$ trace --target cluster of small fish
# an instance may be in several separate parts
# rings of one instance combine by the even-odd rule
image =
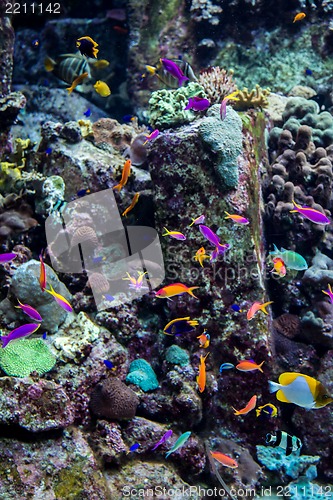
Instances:
[[[4,348],[12,341],[27,337],[36,332],[39,328],[43,319],[37,310],[28,304],[23,304],[18,300],[19,305],[14,307],[20,308],[28,317],[40,323],[27,323],[11,331],[8,335],[0,337],[2,341],[2,348]],[[72,312],[73,310],[69,302],[61,295],[54,291],[52,284],[49,291],[46,287],[47,283],[46,276],[46,270],[42,253],[40,255],[40,274],[39,281],[42,292],[46,291],[53,296],[58,305],[68,312]],[[0,254],[0,264],[4,264],[12,261],[18,256],[13,251],[12,253]]]
[[[97,59],[97,55],[99,51],[97,43],[90,36],[84,36],[76,39],[76,46],[81,54],[62,54],[55,61],[48,56],[44,62],[45,69],[49,72],[54,71],[55,76],[71,85],[66,89],[70,95],[75,89],[83,84],[84,80],[91,78],[91,66],[97,70],[105,68],[109,65],[108,61],[103,59],[91,62],[89,59]],[[107,97],[112,93],[106,81],[97,80],[93,87],[98,94],[103,97]],[[88,117],[91,113],[90,108],[84,113]]]

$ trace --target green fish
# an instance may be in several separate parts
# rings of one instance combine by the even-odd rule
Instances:
[[[187,441],[191,434],[191,430],[187,432],[183,433],[177,440],[170,450],[166,453],[166,458],[172,453],[184,445],[185,442]]]
[[[299,254],[295,252],[282,248],[279,251],[274,243],[274,251],[270,252],[270,255],[281,258],[285,264],[287,268],[299,271],[309,269],[306,260]]]

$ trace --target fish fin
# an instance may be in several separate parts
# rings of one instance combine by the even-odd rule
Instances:
[[[279,377],[279,384],[284,385],[288,385],[295,381],[294,380],[298,378],[301,374],[296,372],[288,372],[281,374]],[[302,375],[303,376],[301,377],[308,378],[308,376]],[[311,380],[312,380],[310,376],[309,378]]]
[[[72,86],[69,87],[65,89],[68,91],[68,95],[70,95],[74,89],[73,90]]]
[[[225,214],[227,214],[227,217],[224,218],[226,219],[230,218],[230,214],[226,211],[225,210]]]
[[[162,234],[162,236],[166,236],[166,235],[170,234],[170,230],[169,232],[168,229],[165,227],[163,227],[163,230],[167,232],[164,234]]]
[[[279,401],[287,403],[291,403],[291,401],[287,399],[283,391],[283,389],[282,391],[281,389],[277,391],[276,396],[276,397]]]
[[[270,381],[269,379],[268,384],[269,392],[272,393],[276,392],[277,391],[281,388],[281,386],[280,384],[273,381]]]
[[[200,288],[197,286],[193,286],[195,287],[190,287],[187,291],[190,295],[197,299],[199,298],[197,297],[193,294],[193,290]]]
[[[299,211],[297,210],[291,210],[288,212],[293,213],[295,213]]]
[[[123,187],[121,183],[118,183],[117,185],[113,187],[113,189],[117,189],[118,191],[119,193],[122,188]]]
[[[52,58],[48,57],[46,57],[44,61],[44,67],[47,72],[49,72],[53,71],[56,65],[56,63]]]
[[[9,341],[9,336],[1,336],[0,338],[3,343],[2,346],[2,348],[5,348],[9,342],[10,340]]]
[[[258,364],[258,370],[263,373],[263,370],[261,368],[265,361],[262,362],[262,364],[261,362],[259,366]]]
[[[189,80],[189,78],[184,75],[182,76],[178,79],[178,85],[181,86],[182,86],[184,82]]]
[[[240,415],[241,413],[233,407],[232,408],[234,411],[235,412],[234,415]]]
[[[267,302],[263,304],[262,305],[260,309],[262,309],[260,310],[266,314],[268,314],[268,311],[266,309],[267,306],[273,303],[273,301],[268,301],[270,302]]]

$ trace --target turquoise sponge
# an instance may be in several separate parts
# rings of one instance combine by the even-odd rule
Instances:
[[[173,345],[167,349],[166,354],[166,361],[170,363],[182,366],[185,366],[189,364],[189,356],[186,350],[185,350],[181,348],[177,345]]]
[[[137,359],[132,362],[129,369],[129,372],[126,378],[127,382],[134,384],[138,386],[145,392],[158,388],[159,384],[155,373],[150,364],[146,360],[142,359]]]
[[[46,344],[40,339],[22,339],[11,342],[4,348],[0,348],[0,367],[7,375],[21,378],[29,376],[31,372],[35,371],[40,375],[51,370],[56,363],[56,359],[50,351]]]

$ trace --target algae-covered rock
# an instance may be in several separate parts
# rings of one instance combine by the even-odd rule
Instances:
[[[166,354],[166,361],[170,363],[175,364],[182,366],[185,366],[189,364],[189,359],[190,361],[189,355],[186,350],[181,348],[177,345],[172,345],[167,349]]]
[[[219,105],[213,105],[207,112],[207,116],[200,124],[199,129],[199,133],[203,141],[215,152],[217,157],[215,167],[216,173],[219,178],[221,184],[224,189],[231,189],[236,187],[238,183],[238,168],[237,159],[242,151],[242,123],[240,118],[236,112],[228,105],[225,119],[221,121],[220,114],[220,109]]]
[[[51,370],[54,366],[56,362],[56,359],[42,339],[21,339],[14,342],[10,342],[5,348],[0,350],[0,367],[7,375],[15,377],[25,377],[30,375],[34,371],[41,375]]]
[[[159,384],[154,371],[151,366],[146,360],[142,359],[137,359],[132,362],[129,369],[129,372],[126,378],[127,382],[134,384],[138,386],[145,392],[153,390],[158,388]]]
[[[149,120],[152,126],[161,129],[192,122],[196,117],[196,113],[190,110],[185,110],[189,98],[195,96],[206,98],[206,95],[202,86],[194,82],[190,82],[189,84],[174,90],[163,89],[153,92],[149,101]]]

